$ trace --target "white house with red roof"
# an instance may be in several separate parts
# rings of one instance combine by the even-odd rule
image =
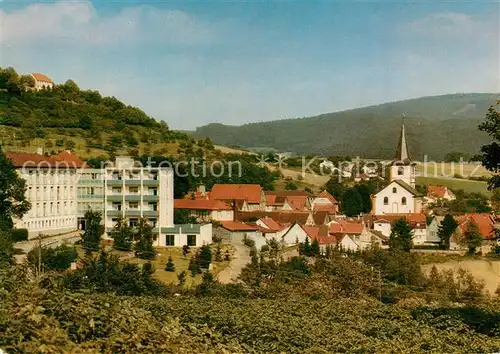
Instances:
[[[475,224],[477,227],[479,232],[483,238],[485,244],[490,244],[494,242],[498,241],[496,235],[497,225],[494,218],[492,214],[486,213],[467,213],[469,214],[462,215],[456,218],[458,225],[456,232],[452,236],[450,240],[450,249],[459,249],[463,247],[464,243],[464,233],[467,231],[471,224]]]
[[[231,206],[225,202],[218,200],[214,200],[200,199],[196,200],[186,199],[174,199],[174,209],[184,210],[188,210],[190,216],[195,217],[200,222],[223,221],[230,220],[234,220],[234,212]]]
[[[389,237],[391,233],[393,223],[400,219],[406,220],[413,231],[413,242],[415,245],[434,244],[441,242],[437,234],[438,228],[438,221],[434,218],[428,226],[425,214],[419,213],[411,213],[409,214],[393,214],[373,215],[372,217],[373,229],[382,233],[384,236]]]
[[[445,200],[450,201],[457,199],[456,198],[455,194],[448,188],[446,186],[438,185],[429,185],[427,186],[428,190],[426,197],[427,202],[430,203],[435,203],[441,200]]]
[[[43,74],[39,73],[33,73],[29,75],[34,79],[35,83],[35,87],[34,85],[35,90],[49,89],[53,89],[54,84],[51,78]]]
[[[312,210],[317,211],[327,211],[332,214],[337,214],[338,210],[339,203],[328,191],[324,190],[315,198],[314,198],[311,204],[312,206]]]

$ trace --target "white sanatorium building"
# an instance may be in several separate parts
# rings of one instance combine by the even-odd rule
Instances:
[[[30,239],[42,234],[50,235],[85,229],[84,213],[90,209],[98,211],[102,214],[106,234],[110,232],[121,216],[132,226],[136,225],[140,218],[145,218],[153,228],[156,246],[173,246],[180,247],[184,245],[199,246],[212,242],[212,225],[174,225],[173,198],[173,189],[174,185],[173,170],[169,168],[142,167],[134,165],[134,160],[129,157],[117,157],[116,162],[100,169],[91,169],[73,154],[67,151],[53,156],[43,156],[40,150],[38,154],[24,154],[10,153],[6,154],[13,164],[20,176],[27,181],[27,198],[33,206],[20,220],[15,220],[15,228],[27,228]]]

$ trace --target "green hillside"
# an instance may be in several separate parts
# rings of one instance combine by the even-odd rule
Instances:
[[[414,159],[423,159],[424,154],[434,159],[442,159],[446,153],[453,151],[476,153],[481,145],[488,141],[487,135],[478,131],[477,126],[483,119],[488,107],[500,98],[500,94],[474,93],[470,94],[458,94],[418,98],[311,117],[247,124],[240,126],[228,126],[221,124],[211,124],[197,128],[195,135],[209,137],[217,144],[246,147],[267,147],[302,154],[347,155],[357,155],[368,158],[392,158],[404,113],[410,150]]]
[[[51,89],[37,91],[33,90],[34,81],[30,76],[17,74],[13,68],[0,69],[0,142],[7,151],[17,151],[32,152],[41,146],[48,152],[66,149],[74,150],[81,157],[130,153],[176,154],[186,149],[192,149],[196,142],[195,139],[183,133],[169,129],[168,125],[149,116],[139,108],[127,105],[114,97],[103,97],[98,91],[82,90],[71,79],[61,85],[56,85]],[[201,141],[196,148],[212,147],[211,142]]]

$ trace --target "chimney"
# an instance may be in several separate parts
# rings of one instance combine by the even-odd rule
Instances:
[[[199,184],[197,187],[197,192],[201,194],[205,194],[206,192],[206,188],[204,184]]]
[[[37,154],[39,155],[43,155],[43,148],[39,147],[38,147],[36,151]]]

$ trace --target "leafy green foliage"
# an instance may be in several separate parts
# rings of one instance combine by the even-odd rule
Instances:
[[[464,240],[468,249],[468,253],[471,254],[475,254],[478,247],[480,247],[483,241],[483,239],[479,231],[478,227],[475,223],[471,221],[468,225],[466,230],[464,233]]]
[[[29,263],[33,269],[40,269],[44,271],[48,270],[61,271],[68,269],[78,256],[75,246],[63,245],[54,248],[48,247],[42,247],[41,250],[38,246],[34,248],[28,253],[27,258]],[[39,263],[41,258],[41,264]]]
[[[14,263],[14,251],[12,239],[9,231],[4,230],[0,229],[0,270],[7,267]]]
[[[198,263],[199,263],[201,268],[206,269],[208,269],[210,264],[212,261],[212,251],[210,247],[206,245],[203,245],[200,250],[199,255]]]
[[[24,179],[19,177],[12,164],[3,152],[0,145],[0,230],[10,230],[13,226],[12,218],[21,218],[31,207],[31,205],[25,196],[26,188],[26,183]]]
[[[344,192],[341,207],[342,212],[347,216],[351,217],[354,216],[358,216],[364,209],[363,200],[359,192],[356,188],[349,188]]]
[[[153,228],[148,222],[146,218],[141,218],[137,226],[134,234],[136,239],[135,248],[136,254],[138,258],[147,259],[153,259],[156,257],[156,253],[153,247]]]
[[[405,219],[399,219],[392,224],[391,228],[391,232],[389,240],[389,246],[391,250],[397,250],[405,252],[409,252],[413,246],[412,238],[413,236],[413,231],[408,223]]]
[[[15,228],[10,231],[13,242],[17,242],[26,241],[28,240],[28,230],[23,228],[19,229],[17,229]]]
[[[458,225],[454,218],[449,214],[448,213],[440,224],[438,231],[438,235],[440,239],[440,243],[443,249],[449,249],[450,243],[450,239],[453,234],[458,226]]]
[[[100,213],[89,209],[84,216],[86,228],[82,236],[82,240],[83,248],[87,251],[95,251],[99,249],[101,237],[104,231],[101,225],[101,221],[102,217]]]
[[[165,268],[165,271],[171,272],[175,272],[175,265],[173,261],[171,256],[169,256],[168,261]]]
[[[495,174],[490,180],[489,184],[489,188],[492,189],[500,187],[500,174],[499,176],[500,168],[500,113],[494,106],[490,106],[486,115],[485,121],[479,125],[479,130],[486,132],[494,141],[481,147],[481,152],[480,161],[484,167]],[[500,104],[500,100],[496,102],[498,107]]]
[[[116,250],[125,251],[130,251],[132,246],[133,238],[134,237],[132,228],[128,224],[126,220],[122,218],[120,218],[114,227],[111,233],[111,237],[113,238],[113,246]]]

